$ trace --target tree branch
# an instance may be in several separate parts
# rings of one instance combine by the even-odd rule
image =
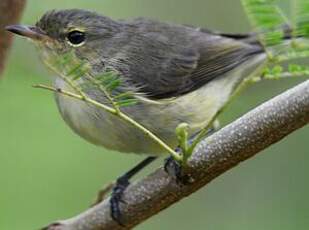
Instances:
[[[5,59],[7,51],[11,44],[12,36],[12,35],[6,32],[4,28],[8,25],[10,24],[17,23],[20,17],[26,1],[24,0],[1,0],[0,3],[0,76],[4,68]]]
[[[206,185],[212,180],[243,161],[253,156],[262,150],[279,141],[289,134],[309,123],[309,79],[307,81],[291,89],[258,107],[206,139],[199,144],[194,152],[189,162],[189,172],[193,180],[191,184],[187,185],[180,185],[161,168],[140,181],[131,185],[126,191],[123,198],[125,202],[120,206],[124,217],[124,222],[126,227],[120,226],[111,219],[109,202],[108,198],[99,204],[89,209],[83,213],[73,218],[55,223],[45,228],[47,230],[72,230],[81,229],[86,230],[111,229],[115,230],[130,229],[164,209]]]

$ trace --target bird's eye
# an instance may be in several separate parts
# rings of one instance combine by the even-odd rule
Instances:
[[[69,44],[75,47],[77,47],[83,45],[86,39],[85,33],[81,31],[76,30],[72,30],[74,31],[69,32],[67,36],[67,41],[68,39]]]

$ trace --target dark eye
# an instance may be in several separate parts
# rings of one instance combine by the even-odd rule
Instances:
[[[67,38],[70,44],[72,44],[74,46],[78,46],[83,44],[86,38],[85,33],[80,31],[75,30],[70,32],[69,32],[67,36]]]

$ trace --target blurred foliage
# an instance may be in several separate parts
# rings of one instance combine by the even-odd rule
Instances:
[[[294,10],[292,12],[291,19],[290,20],[279,4],[280,0],[242,0],[243,5],[246,12],[261,43],[264,44],[264,47],[268,54],[269,63],[272,67],[267,66],[262,77],[269,79],[279,79],[282,77],[291,77],[308,76],[308,66],[303,66],[297,63],[289,64],[287,69],[285,69],[281,62],[294,61],[295,63],[295,59],[308,58],[309,56],[309,41],[305,39],[309,34],[308,26],[309,24],[309,5],[308,1],[300,0],[296,0],[292,1]],[[288,42],[286,38],[292,38]]]
[[[292,16],[294,27],[296,27],[296,31],[295,36],[300,36],[309,37],[309,1],[307,0],[293,0],[295,1],[294,4],[295,9],[294,10],[294,17]]]
[[[0,83],[0,180],[1,184],[0,197],[0,229],[9,230],[33,230],[54,220],[72,216],[86,209],[89,205],[102,185],[111,181],[141,160],[141,156],[117,154],[89,144],[71,132],[61,119],[59,115],[50,93],[32,89],[31,85],[47,80],[48,74],[38,58],[33,46],[20,39],[16,39],[15,44],[4,79]],[[263,153],[228,172],[203,189],[136,228],[140,230],[158,229],[167,230],[171,229],[220,230],[254,230],[267,229],[276,230],[307,229],[309,225],[309,205],[307,198],[309,187],[307,180],[309,155],[308,154],[308,141],[309,129],[305,128],[290,136],[280,143],[269,148]],[[23,23],[32,24],[45,12],[53,8],[87,8],[115,18],[125,18],[143,16],[179,23],[191,24],[228,32],[243,32],[250,30],[239,0],[197,0],[193,1],[177,0],[87,0],[51,0],[41,1],[29,0],[24,16]],[[259,83],[248,90],[233,103],[220,119],[223,126],[262,102],[305,79],[303,78],[278,81],[270,81]],[[281,1],[281,5],[285,12],[289,12],[293,7],[290,1]],[[162,160],[158,160],[157,166],[162,164]]]
[[[288,23],[284,14],[278,5],[278,0],[242,0],[243,5],[254,28],[260,36],[261,41],[265,43],[265,46],[278,44],[282,42],[284,35],[284,31],[282,30],[282,26]]]

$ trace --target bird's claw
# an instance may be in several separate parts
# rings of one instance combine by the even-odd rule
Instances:
[[[165,159],[164,169],[166,173],[175,178],[177,183],[181,185],[186,185],[190,183],[191,181],[191,179],[189,175],[185,173],[185,171],[182,165],[176,161],[175,161],[173,157],[172,156]]]
[[[124,199],[123,201],[123,196],[124,192],[129,185],[130,184],[127,178],[119,178],[116,183],[115,187],[113,189],[110,200],[111,211],[111,215],[112,219],[118,223],[119,225],[124,226],[124,222],[123,217],[121,213],[120,207],[120,203],[125,203]]]

